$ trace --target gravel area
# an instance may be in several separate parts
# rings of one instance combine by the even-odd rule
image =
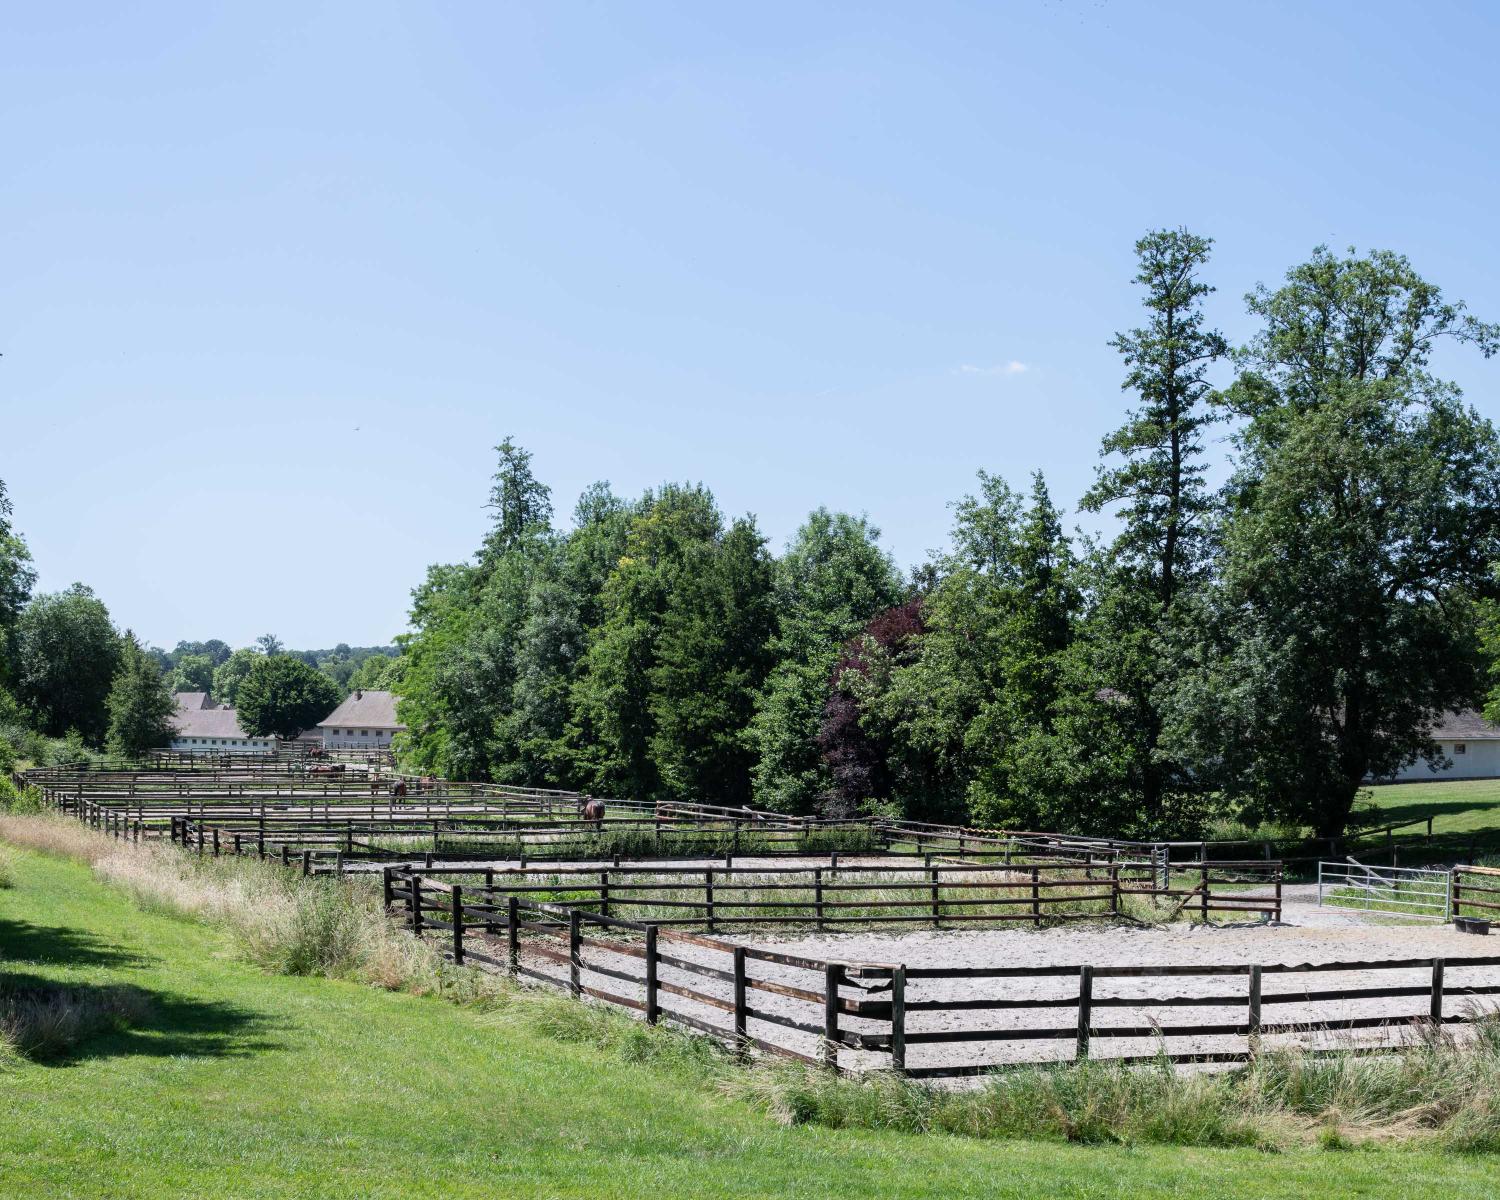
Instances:
[[[817,934],[726,934],[720,940],[780,953],[853,963],[903,963],[909,968],[1180,966],[1287,965],[1410,959],[1500,957],[1500,938],[1458,934],[1449,927],[1319,909],[1300,888],[1288,888],[1283,923],[1140,928],[1120,924],[1080,923],[1044,928],[883,931]],[[1069,1059],[1074,1055],[1079,983],[1076,973],[1037,977],[915,979],[908,982],[908,1002],[1038,1002],[1039,1006],[909,1012],[907,1033],[1055,1029],[1065,1033],[1056,1039],[947,1041],[908,1047],[909,1068],[982,1066]],[[1246,1021],[1247,976],[1243,975],[1095,978],[1091,1051],[1096,1058],[1153,1054],[1161,1042],[1154,1036],[1111,1037],[1109,1028],[1238,1024]],[[1431,968],[1265,973],[1263,984],[1263,1023],[1268,1026],[1379,1017],[1426,1017],[1430,1005]],[[755,1009],[809,1026],[802,1031],[751,1017],[748,1034],[811,1056],[819,1052],[822,1003],[751,989],[748,1003]],[[1500,965],[1469,967],[1450,962],[1445,971],[1445,1016],[1495,1010],[1497,997],[1465,995],[1468,988],[1500,988]],[[1316,1047],[1389,1045],[1414,1035],[1411,1025],[1267,1034],[1264,1045],[1294,1043]],[[590,987],[640,1001],[643,987],[593,969],[641,975],[640,957],[586,945],[581,982]],[[752,959],[746,967],[750,978],[821,993],[822,971]],[[729,952],[679,940],[663,931],[660,952],[728,974],[733,963]],[[1242,1035],[1181,1033],[1165,1039],[1169,1052],[1187,1054],[1244,1051]],[[663,964],[662,984],[688,987],[726,1003],[732,998],[732,982]],[[732,1019],[722,1008],[663,991],[662,1005],[726,1030]],[[1308,999],[1308,992],[1411,987],[1417,994],[1394,998]],[[856,1071],[889,1065],[887,1053],[841,1049],[840,1064]],[[523,964],[564,983],[567,966],[528,951]],[[889,1022],[845,1016],[844,1029],[888,1032]],[[1223,998],[1214,1005],[1172,1005],[1169,1000],[1190,997]],[[843,993],[851,998],[861,994],[858,982]]]

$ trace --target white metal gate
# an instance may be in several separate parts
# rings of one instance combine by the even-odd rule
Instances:
[[[1367,866],[1350,857],[1345,862],[1320,862],[1318,872],[1318,902],[1320,907],[1356,911],[1383,912],[1401,916],[1447,921],[1451,916],[1451,870],[1436,868],[1432,869]]]

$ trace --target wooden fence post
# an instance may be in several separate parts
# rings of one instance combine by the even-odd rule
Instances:
[[[733,952],[733,976],[734,1032],[736,1053],[743,1061],[749,1058],[746,968],[746,951],[744,947],[736,947]]]
[[[821,867],[814,867],[814,905],[816,922],[818,931],[822,932],[825,927],[825,919],[823,885],[823,871]]]
[[[714,881],[714,872],[710,870],[705,870],[705,907],[707,929],[710,934],[716,932]]]
[[[1093,966],[1085,964],[1080,967],[1079,984],[1078,1016],[1075,1057],[1079,1061],[1088,1059],[1091,1027]]]
[[[891,988],[892,1005],[891,1016],[892,1027],[891,1040],[891,1065],[894,1070],[904,1072],[906,1065],[906,1038],[905,1031],[906,1001],[905,997],[906,969],[905,964],[895,967],[892,975]]]
[[[519,904],[518,897],[512,895],[507,898],[507,932],[509,963],[512,974],[516,974],[519,968],[520,952]]]
[[[382,868],[383,900],[383,907],[388,911],[393,903],[392,874],[392,868],[387,866]]]
[[[940,879],[939,870],[932,865],[932,856],[928,854],[927,861],[930,885],[931,917],[934,930],[941,927]]]
[[[1040,929],[1042,922],[1040,900],[1040,867],[1034,864],[1031,868],[1031,889],[1032,909],[1035,926]]]
[[[569,910],[569,987],[571,996],[575,999],[581,999],[581,913],[577,908]]]
[[[421,877],[413,872],[408,875],[409,892],[408,897],[410,922],[413,935],[420,938],[423,924],[421,897]]]
[[[610,878],[609,869],[600,871],[600,914],[606,917],[610,916]]]
[[[1200,909],[1202,923],[1207,924],[1209,920],[1209,871],[1206,858],[1200,861],[1200,878],[1201,886]]]
[[[1249,969],[1247,1025],[1248,1037],[1248,1049],[1251,1056],[1259,1055],[1260,1043],[1262,996],[1262,969],[1260,965],[1251,965]]]
[[[658,967],[658,953],[657,946],[658,928],[654,923],[646,927],[645,938],[645,1018],[648,1024],[654,1025],[658,1022],[659,1014]]]
[[[455,884],[452,888],[451,896],[452,904],[452,948],[455,965],[462,965],[464,961],[464,949],[463,945],[464,921],[461,885]]]
[[[824,1030],[822,1053],[823,1065],[838,1071],[839,1009],[839,989],[843,976],[843,964],[831,962],[825,965]]]
[[[1443,1019],[1444,979],[1445,959],[1436,957],[1432,962],[1431,994],[1430,1001],[1430,1019],[1434,1025],[1441,1025]]]

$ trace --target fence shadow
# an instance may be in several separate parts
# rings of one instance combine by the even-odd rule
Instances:
[[[37,925],[27,921],[0,918],[0,964],[9,961],[46,965],[102,966],[126,968],[147,967],[159,960],[86,931],[66,927]]]
[[[276,1026],[265,1014],[233,1004],[134,985],[65,982],[20,972],[6,972],[0,979],[0,1018],[40,1006],[42,1022],[77,1020],[79,1027],[75,1044],[54,1044],[27,1057],[43,1066],[66,1067],[91,1059],[133,1056],[210,1058],[243,1057],[280,1047],[266,1035]]]

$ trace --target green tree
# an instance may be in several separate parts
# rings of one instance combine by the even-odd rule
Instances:
[[[238,688],[236,707],[241,728],[250,737],[274,736],[290,739],[313,727],[338,705],[342,695],[335,684],[315,668],[289,655],[279,654],[260,657]]]
[[[494,477],[488,506],[494,513],[492,528],[479,555],[481,563],[489,564],[499,557],[515,551],[540,532],[549,529],[553,513],[549,488],[534,477],[531,467],[532,453],[518,446],[509,436],[495,448],[499,456],[499,467]]]
[[[104,605],[87,586],[77,583],[63,592],[38,595],[24,608],[17,625],[16,695],[37,714],[42,732],[55,738],[75,729],[93,746],[101,743],[108,725],[107,699],[120,652],[119,639]]]
[[[169,682],[171,692],[212,692],[215,671],[213,661],[207,654],[185,654],[176,661]]]
[[[12,676],[16,631],[20,616],[29,598],[36,576],[31,564],[31,556],[24,540],[15,532],[11,523],[13,509],[4,481],[0,479],[0,685]]]
[[[512,749],[513,758],[496,772],[505,781],[526,784],[582,785],[586,779],[578,772],[568,739],[572,689],[580,674],[591,631],[602,622],[602,589],[625,550],[634,509],[612,493],[607,483],[597,483],[585,490],[574,510],[574,528],[554,553],[539,564],[528,601],[526,618],[518,633],[511,711],[504,720],[503,743]]]
[[[107,702],[109,717],[107,743],[113,753],[132,759],[151,749],[168,745],[173,737],[172,718],[175,712],[175,703],[158,665],[144,651],[132,632],[127,630],[120,642],[120,655]]]
[[[886,771],[901,808],[938,815],[961,815],[966,808],[975,820],[1035,828],[1054,807],[1049,798],[1032,792],[1033,742],[1052,733],[1051,716],[1060,691],[1061,658],[1071,643],[1080,602],[1072,548],[1040,472],[1034,476],[1028,505],[1003,480],[981,471],[979,492],[957,503],[952,551],[937,564],[936,580],[924,603],[922,635],[911,644],[908,664],[895,666],[885,678],[876,670],[865,671],[860,702],[864,727],[882,729],[890,747]]]
[[[256,639],[256,645],[262,654],[268,656],[278,655],[284,652],[284,644],[276,635],[268,633],[260,636]]]
[[[255,665],[263,657],[258,651],[247,648],[235,649],[213,672],[211,691],[216,701],[228,707],[236,707],[239,689]]]
[[[1500,444],[1491,425],[1462,403],[1457,388],[1430,373],[1430,355],[1439,341],[1472,345],[1487,357],[1500,347],[1500,327],[1480,323],[1417,274],[1405,258],[1388,252],[1339,258],[1320,247],[1277,291],[1259,288],[1247,300],[1265,326],[1240,355],[1242,371],[1224,401],[1244,422],[1227,530],[1218,623],[1227,652],[1205,663],[1181,720],[1188,741],[1251,814],[1307,821],[1325,837],[1343,832],[1363,779],[1384,776],[1436,749],[1427,731],[1443,710],[1475,703],[1483,688],[1475,602],[1498,594],[1492,564],[1500,558]]]
[[[632,519],[625,549],[601,593],[602,621],[594,632],[572,695],[569,741],[578,773],[592,791],[640,799],[659,795],[662,783],[652,745],[657,732],[651,676],[658,663],[658,641],[673,592],[708,560],[701,552],[722,537],[722,518],[710,493],[701,486],[666,485],[645,500]]]
[[[1113,339],[1128,369],[1122,387],[1141,399],[1124,424],[1104,439],[1098,479],[1082,501],[1087,511],[1115,507],[1123,527],[1106,553],[1095,553],[1088,567],[1089,602],[1076,639],[1056,668],[1067,684],[1046,732],[1023,750],[1012,779],[1026,809],[1068,829],[1085,825],[1122,832],[1171,828],[1193,819],[1204,798],[1201,777],[1164,745],[1164,730],[1182,671],[1176,654],[1196,611],[1193,598],[1210,571],[1209,537],[1215,502],[1202,480],[1203,431],[1211,421],[1209,369],[1229,352],[1223,335],[1207,326],[1202,301],[1213,290],[1200,279],[1212,242],[1180,229],[1151,232],[1135,245],[1148,322]]]
[[[747,737],[755,752],[753,779],[755,804],[778,811],[808,813],[831,788],[831,777],[816,744],[841,647],[875,614],[896,604],[902,595],[901,579],[889,555],[878,547],[879,531],[864,518],[820,508],[811,513],[775,566],[774,607],[777,623],[769,648],[773,666],[759,695]]]
[[[769,642],[774,624],[772,600],[773,568],[753,520],[740,519],[713,545],[696,548],[680,583],[671,593],[663,616],[651,675],[652,759],[664,795],[738,807],[749,803],[754,750],[746,734],[757,696],[771,664]]]

